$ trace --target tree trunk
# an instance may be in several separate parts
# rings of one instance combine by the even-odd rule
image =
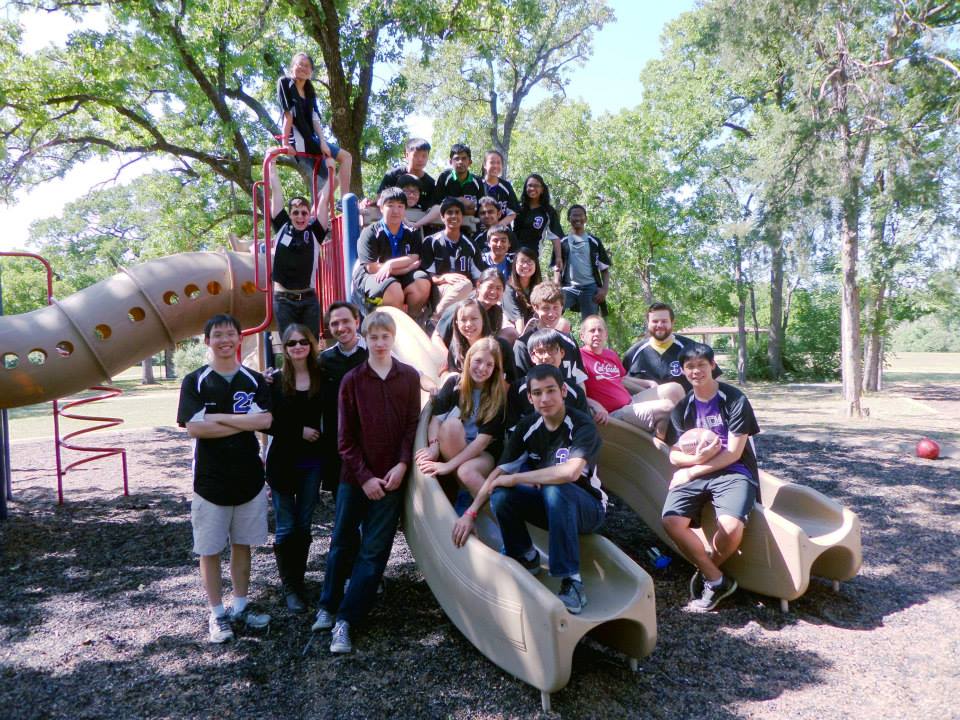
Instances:
[[[738,381],[741,385],[746,384],[747,354],[746,311],[746,293],[743,279],[741,250],[739,240],[735,238],[735,276],[738,299],[738,357],[737,361]]]
[[[170,346],[164,350],[164,378],[168,380],[176,379],[176,375],[174,361],[175,346]]]
[[[783,376],[783,345],[785,325],[785,320],[783,312],[783,271],[784,255],[782,235],[778,234],[776,240],[771,246],[770,297],[770,318],[768,332],[768,344],[767,353],[769,370],[771,379],[778,380]]]
[[[759,323],[757,315],[756,298],[755,289],[752,281],[746,285],[749,293],[751,312],[753,323],[754,339],[756,344],[759,345],[760,340],[759,331]]]
[[[858,212],[848,200],[845,205],[841,219],[841,262],[842,284],[841,329],[841,376],[847,417],[858,417],[862,416],[861,401],[861,376],[862,372],[860,338],[860,296],[856,273],[858,254]]]
[[[141,384],[144,385],[156,384],[153,368],[153,358],[151,356],[142,360],[141,366],[142,368],[142,373]]]

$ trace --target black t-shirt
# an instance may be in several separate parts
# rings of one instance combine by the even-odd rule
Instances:
[[[415,207],[425,212],[431,208],[436,190],[436,182],[429,173],[424,172],[423,176],[419,178],[420,190],[420,195],[418,203]],[[399,167],[387,172],[384,176],[378,188],[378,194],[388,187],[396,187],[400,177],[407,174],[413,174],[405,167]]]
[[[457,305],[455,304],[446,309],[438,321],[435,329],[447,347],[450,347],[453,337],[453,329],[454,321]],[[481,303],[481,308],[487,316],[491,330],[496,334],[502,326],[503,320],[503,308],[499,305],[495,305],[489,308],[484,308]],[[468,299],[476,299],[475,293]],[[512,357],[512,351],[508,354]]]
[[[575,340],[565,333],[559,333],[563,343],[564,355],[560,368],[566,378],[574,384],[583,384],[587,378],[579,348]],[[533,328],[520,336],[514,344],[515,365],[519,374],[524,375],[534,366],[527,345],[530,338],[539,328]]]
[[[250,431],[219,438],[196,438],[194,460],[194,491],[208,501],[221,506],[236,506],[248,502],[257,496],[264,484],[264,469],[260,457],[260,447],[254,432]],[[178,424],[183,428],[191,421],[203,419],[206,413],[229,414],[241,414],[269,412],[271,408],[271,391],[259,373],[241,366],[229,382],[209,366],[203,366],[187,375],[182,381],[177,418]]]
[[[720,382],[717,393],[718,408],[723,422],[730,434],[753,436],[761,432],[752,407],[746,396],[734,386]],[[697,427],[697,411],[694,392],[691,390],[673,409],[670,416],[670,424],[666,440],[673,445],[685,431]],[[759,489],[759,480],[758,467],[752,439],[747,442],[739,461],[752,473],[751,483]],[[700,477],[711,478],[726,474],[725,468]]]
[[[309,442],[303,438],[303,431],[306,426],[320,431],[323,426],[323,405],[322,388],[311,397],[308,391],[295,391],[291,396],[284,393],[281,380],[278,375],[271,385],[273,422],[268,432],[272,437],[266,461],[266,471],[267,481],[274,490],[285,493],[299,493],[303,471],[322,467],[325,450],[321,441]]]
[[[511,352],[510,344],[503,337],[495,336],[494,338],[497,342],[500,348],[503,364],[503,370],[507,383],[513,383],[518,375],[513,356]],[[462,362],[462,357],[458,357],[456,338],[452,338],[451,342],[448,344],[447,365],[448,371],[459,373],[463,371]],[[464,349],[463,356],[467,353]]]
[[[508,393],[507,416],[507,430],[512,432],[519,420],[535,411],[527,393],[527,377],[521,377],[511,384]],[[565,403],[568,410],[572,409],[581,411],[589,416],[590,412],[585,391],[581,386],[566,379],[565,384],[567,391]]]
[[[327,453],[326,457],[334,466],[339,467],[338,438],[338,400],[341,381],[348,372],[368,360],[368,351],[361,337],[350,355],[345,355],[338,343],[322,352],[319,359],[322,386],[323,424],[321,442]],[[328,477],[339,477],[339,472],[327,473]]]
[[[431,411],[432,416],[444,415],[452,411],[455,407],[459,407],[460,393],[460,374],[453,374],[446,380],[434,399]],[[482,422],[478,416],[476,422],[478,434],[485,434],[492,437],[492,441],[485,451],[489,453],[496,461],[502,451],[502,444],[505,428],[506,408],[502,408],[492,419]]]
[[[517,237],[519,247],[525,247],[534,249],[539,257],[540,244],[544,230],[547,226],[559,238],[563,237],[564,233],[560,224],[559,218],[555,210],[543,206],[521,210],[514,221],[514,231]]]
[[[557,430],[549,431],[541,415],[535,413],[522,418],[507,441],[506,446],[498,464],[511,472],[521,472],[521,461],[527,463],[530,469],[542,469],[563,463],[572,458],[581,458],[587,461],[581,476],[574,482],[606,505],[606,495],[602,490],[596,470],[598,455],[602,442],[595,424],[589,415],[576,410],[567,410],[564,418]]]
[[[463,182],[458,180],[452,168],[448,168],[438,176],[434,193],[433,204],[439,206],[446,197],[454,197],[472,201],[476,203],[483,194],[481,181],[469,171],[466,178]]]
[[[454,243],[449,242],[444,230],[431,235],[424,239],[420,253],[421,263],[421,269],[432,275],[440,275],[450,273],[457,273],[465,276],[475,282],[479,277],[480,273],[475,264],[476,251],[472,243],[461,233],[460,238]]]
[[[674,335],[674,341],[670,347],[661,354],[652,345],[649,338],[640,341],[631,346],[624,354],[622,360],[629,376],[641,379],[650,380],[663,384],[670,382],[678,382],[688,392],[693,388],[683,374],[679,358],[683,349],[695,343],[692,339],[679,335]],[[718,366],[713,373],[714,378],[720,377],[722,372]]]
[[[327,232],[315,218],[303,231],[294,229],[286,209],[282,209],[271,219],[274,231],[273,244],[273,280],[288,289],[297,290],[313,287],[316,276],[320,245]]]
[[[482,196],[487,196],[492,198],[497,201],[502,214],[508,210],[514,213],[518,213],[520,209],[520,205],[513,187],[510,182],[500,177],[497,185],[490,186],[484,179],[481,179],[481,184]]]
[[[294,129],[304,140],[304,152],[317,155],[321,154],[321,148],[313,124],[313,113],[319,114],[315,96],[305,87],[306,97],[300,96],[293,79],[288,77],[281,77],[278,82],[277,90],[278,102],[283,113],[291,113],[293,121],[289,140],[292,147],[296,147],[294,140]]]

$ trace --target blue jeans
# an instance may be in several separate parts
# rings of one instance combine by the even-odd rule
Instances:
[[[593,300],[598,288],[596,284],[590,284],[579,286],[569,286],[563,288],[564,310],[578,308],[582,319],[595,314],[600,314],[600,306]]]
[[[302,471],[304,474],[299,493],[282,493],[271,489],[272,500],[275,516],[275,543],[280,544],[288,537],[298,532],[310,534],[313,514],[318,498],[318,492],[322,474],[321,467]]]
[[[360,486],[350,483],[341,483],[337,491],[335,524],[327,562],[323,588],[319,605],[352,625],[364,618],[372,606],[392,548],[402,505],[403,489],[388,493],[384,498],[374,501],[369,499]],[[346,594],[342,590],[348,577],[350,581]]]
[[[499,524],[504,542],[503,553],[517,560],[532,548],[532,541],[526,526],[527,521],[549,532],[549,573],[555,577],[568,577],[580,571],[579,535],[596,532],[604,522],[605,512],[601,501],[573,482],[559,485],[545,485],[538,488],[528,485],[496,488],[491,497],[491,506]]]

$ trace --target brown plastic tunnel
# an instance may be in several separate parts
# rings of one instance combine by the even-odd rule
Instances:
[[[208,318],[219,313],[232,313],[245,328],[256,326],[265,316],[265,295],[255,287],[253,256],[229,252],[196,252],[167,257],[135,266],[44,308],[27,313],[0,318],[0,407],[9,408],[38,403],[76,393],[94,384],[106,381],[144,358],[183,339],[199,334]]]

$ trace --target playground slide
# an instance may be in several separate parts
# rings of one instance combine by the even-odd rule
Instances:
[[[484,655],[508,672],[541,690],[545,709],[549,707],[549,694],[564,687],[570,678],[573,650],[585,634],[625,654],[633,663],[652,652],[656,639],[654,587],[649,575],[609,540],[597,534],[581,538],[582,572],[590,601],[580,616],[569,614],[557,596],[560,582],[545,576],[533,577],[517,563],[500,554],[495,524],[489,516],[478,523],[480,539],[471,538],[463,548],[455,548],[450,537],[457,516],[436,480],[413,470],[409,475],[403,525],[406,539],[426,580],[449,618]],[[420,328],[403,313],[387,308],[398,324],[396,355],[436,383],[440,357]],[[419,425],[416,448],[425,447],[430,404],[426,405]],[[534,538],[542,554],[547,546],[546,533],[534,530]]]
[[[813,489],[787,482],[761,471],[760,480],[762,504],[756,505],[748,520],[740,550],[723,565],[745,589],[780,599],[782,605],[805,594],[812,575],[837,582],[855,577],[862,562],[860,524],[855,514]],[[664,531],[660,516],[672,471],[665,448],[658,448],[650,435],[623,422],[612,419],[602,430],[603,442],[599,464],[600,475],[604,486],[630,506],[664,543],[678,551]],[[716,522],[711,509],[703,516],[703,532],[711,535]]]

